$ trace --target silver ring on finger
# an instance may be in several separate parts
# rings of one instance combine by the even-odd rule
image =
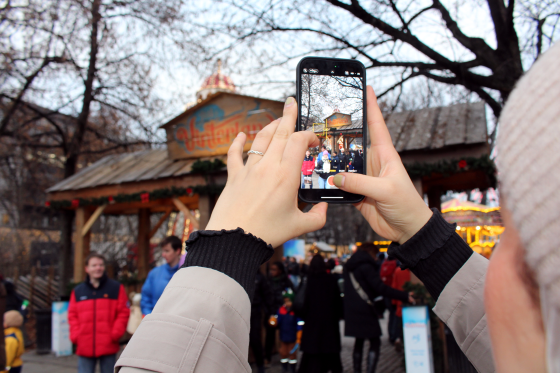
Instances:
[[[246,153],[248,154],[254,154],[262,156],[264,156],[264,153],[258,151],[252,150],[251,150]]]

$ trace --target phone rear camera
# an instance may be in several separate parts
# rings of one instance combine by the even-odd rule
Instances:
[[[307,71],[306,67],[305,69],[304,67],[303,72],[306,73]]]
[[[347,71],[345,71],[345,75],[348,75],[350,73]]]
[[[357,73],[357,75],[360,75],[360,73]]]
[[[332,70],[331,73],[334,74],[334,70]]]
[[[349,73],[352,75],[354,75],[354,72]]]

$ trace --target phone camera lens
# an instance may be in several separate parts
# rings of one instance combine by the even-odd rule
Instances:
[[[331,73],[334,74],[334,70],[332,70]]]
[[[307,71],[306,67],[305,69],[304,67],[303,72],[306,73]]]

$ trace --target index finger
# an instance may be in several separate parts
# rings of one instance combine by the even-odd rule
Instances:
[[[368,85],[367,88],[367,122],[371,145],[372,147],[388,145],[389,146],[393,146],[390,134],[386,125],[377,101],[377,98],[372,87]]]
[[[280,162],[289,138],[293,132],[294,132],[297,118],[297,107],[296,100],[292,97],[288,97],[285,103],[282,119],[277,127],[270,144],[262,160],[274,159],[279,162]]]

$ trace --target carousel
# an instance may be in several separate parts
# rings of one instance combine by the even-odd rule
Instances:
[[[442,203],[441,208],[442,215],[447,222],[457,224],[456,231],[471,248],[476,252],[488,258],[490,257],[504,229],[500,213],[500,207],[490,207],[472,202],[453,199],[446,202]]]

